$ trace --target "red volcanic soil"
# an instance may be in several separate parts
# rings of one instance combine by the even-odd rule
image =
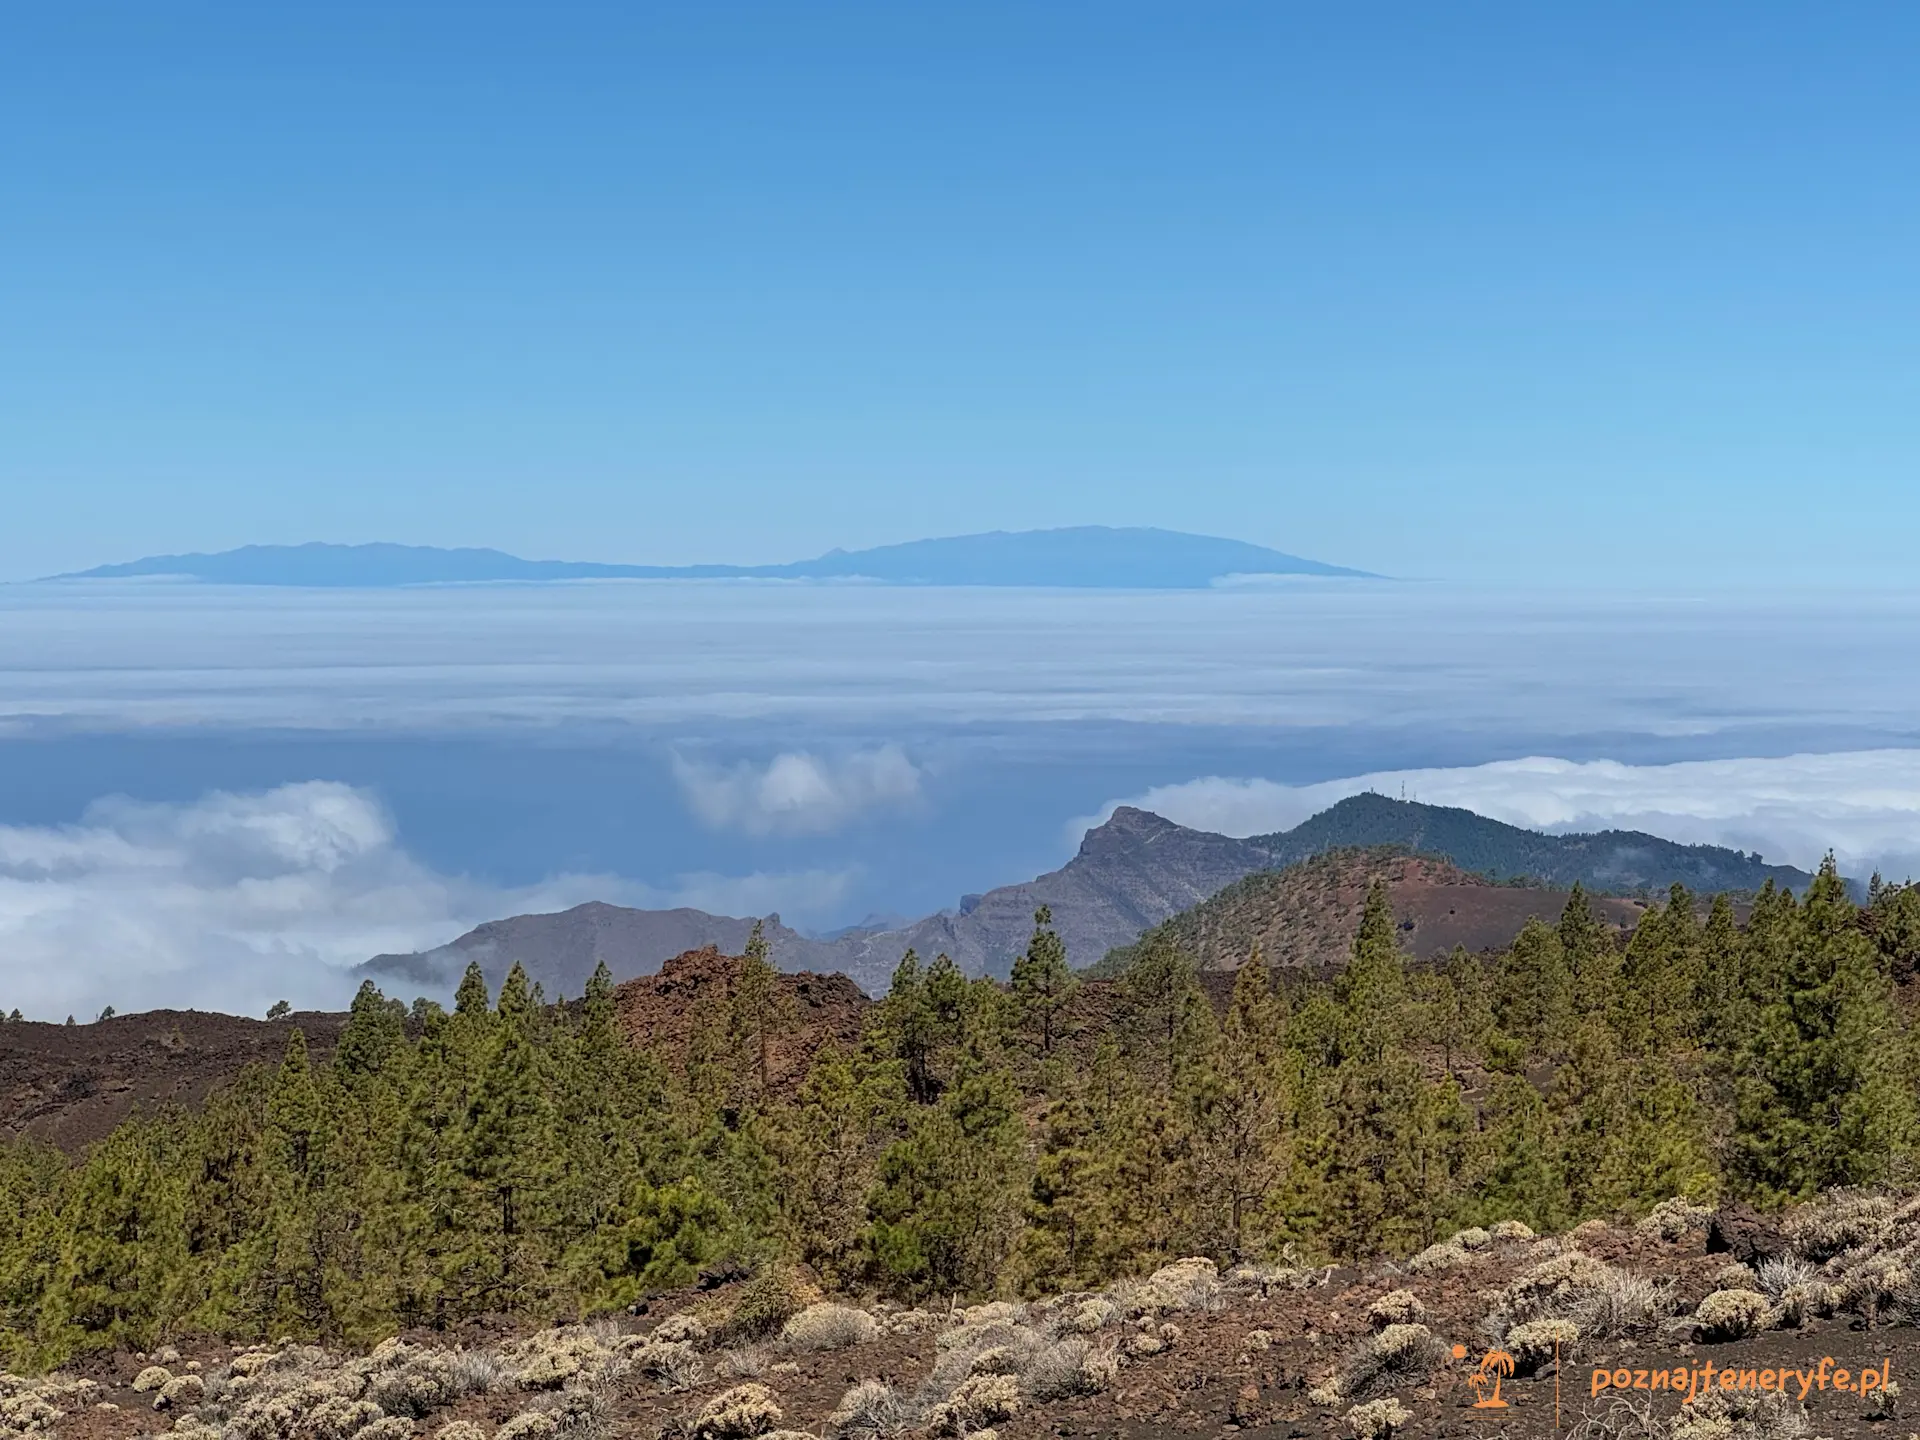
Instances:
[[[685,953],[665,962],[659,974],[628,981],[614,989],[615,1004],[623,1028],[634,1044],[653,1049],[665,1064],[683,1066],[697,1039],[724,1045],[728,1017],[742,962],[711,947]],[[776,979],[777,1012],[769,1054],[769,1079],[775,1093],[787,1093],[799,1087],[816,1052],[830,1040],[847,1050],[858,1044],[863,1016],[872,1001],[844,974],[781,973]]]
[[[73,1153],[102,1138],[137,1108],[149,1110],[171,1104],[197,1108],[210,1091],[251,1063],[278,1064],[294,1028],[302,1030],[316,1059],[329,1055],[347,1018],[344,1013],[300,1012],[271,1022],[205,1012],[160,1010],[72,1026],[23,1021],[0,1023],[0,1136],[30,1135]]]
[[[1359,926],[1369,886],[1376,877],[1386,883],[1403,950],[1417,959],[1437,959],[1459,945],[1472,953],[1508,945],[1531,917],[1556,922],[1570,892],[1494,884],[1440,859],[1379,851],[1345,850],[1330,853],[1277,872],[1265,872],[1246,877],[1162,927],[1206,969],[1237,969],[1256,944],[1272,966],[1324,970],[1344,964]],[[1632,929],[1646,909],[1638,900],[1594,897],[1591,902],[1599,918],[1616,929]]]

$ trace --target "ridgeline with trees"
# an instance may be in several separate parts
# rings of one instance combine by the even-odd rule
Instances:
[[[1008,984],[966,977],[947,959],[905,956],[855,1045],[822,1045],[797,1084],[775,1084],[769,1051],[799,1020],[756,935],[726,988],[702,1002],[687,1045],[672,1055],[630,1041],[604,968],[581,1000],[550,1006],[516,967],[496,996],[471,968],[450,1010],[362,989],[329,1060],[317,1064],[291,1021],[282,1061],[245,1070],[197,1109],[138,1114],[77,1159],[27,1138],[0,1148],[0,1359],[13,1368],[46,1366],[98,1347],[148,1348],[171,1336],[370,1338],[492,1314],[538,1322],[616,1308],[730,1262],[804,1264],[831,1290],[915,1299],[1080,1290],[1190,1254],[1228,1261],[1293,1251],[1325,1260],[1414,1251],[1465,1225],[1515,1217],[1549,1233],[1588,1217],[1637,1216],[1672,1195],[1780,1204],[1834,1185],[1910,1179],[1920,1139],[1920,1041],[1898,998],[1920,957],[1920,890],[1879,885],[1857,906],[1829,863],[1801,899],[1769,885],[1742,926],[1724,897],[1705,913],[1678,887],[1622,942],[1576,888],[1555,925],[1534,921],[1504,951],[1414,967],[1401,951],[1385,887],[1373,887],[1348,965],[1329,979],[1274,973],[1257,953],[1230,975],[1204,974],[1171,942],[1148,943],[1110,983],[1075,977],[1044,909]]]

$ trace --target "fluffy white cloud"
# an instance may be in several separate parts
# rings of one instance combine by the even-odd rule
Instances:
[[[607,876],[565,875],[536,886],[505,888],[436,873],[402,848],[392,820],[371,795],[346,785],[315,780],[255,794],[212,793],[188,804],[147,804],[112,798],[92,805],[78,824],[66,827],[0,826],[0,1009],[19,1008],[32,1018],[90,1017],[108,1003],[123,1011],[165,1006],[257,1014],[277,998],[302,1006],[339,1007],[355,987],[349,968],[377,953],[404,952],[443,944],[480,922],[516,913],[562,909],[592,898],[645,906],[692,905],[741,915],[778,909],[803,921],[823,917],[845,896],[849,877],[837,871],[745,876],[689,875],[662,890]]]
[[[805,751],[783,752],[763,766],[744,761],[725,767],[673,757],[673,772],[693,813],[709,828],[738,830],[751,835],[814,835],[834,832],[866,812],[909,805],[920,799],[921,772],[896,745],[885,745],[829,759]]]
[[[1845,870],[1859,875],[1880,866],[1894,879],[1920,873],[1920,750],[1897,749],[1640,765],[1534,757],[1470,767],[1379,772],[1311,785],[1291,786],[1259,779],[1212,777],[1156,788],[1125,801],[1189,826],[1242,836],[1287,829],[1348,795],[1370,791],[1469,810],[1510,823],[1552,832],[1635,828],[1687,843],[1713,843],[1761,853],[1771,861],[1811,867],[1831,848]],[[1112,813],[1110,803],[1093,821]]]

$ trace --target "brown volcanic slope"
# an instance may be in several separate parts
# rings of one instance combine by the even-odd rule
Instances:
[[[723,1027],[740,972],[741,960],[710,947],[668,959],[659,974],[630,981],[615,988],[614,1001],[623,1029],[634,1044],[651,1049],[668,1065],[682,1066],[703,1027]],[[777,1005],[781,1007],[769,1049],[770,1084],[776,1092],[789,1092],[802,1082],[816,1052],[830,1041],[848,1052],[857,1045],[865,1012],[872,1002],[847,975],[802,973],[780,976]]]
[[[1237,969],[1256,944],[1273,966],[1320,969],[1344,964],[1358,929],[1368,887],[1375,877],[1386,881],[1403,948],[1417,959],[1440,958],[1460,945],[1471,952],[1505,947],[1532,916],[1553,923],[1565,906],[1569,891],[1495,885],[1444,860],[1385,849],[1333,851],[1278,871],[1252,874],[1141,937],[1170,939],[1206,969]],[[1639,901],[1597,897],[1591,902],[1601,917],[1618,928],[1633,928],[1645,908]],[[1140,948],[1136,945],[1114,950],[1101,970],[1116,971]]]
[[[347,1017],[343,1014],[302,1012],[271,1022],[205,1012],[160,1010],[71,1026],[22,1021],[0,1023],[0,1136],[11,1138],[25,1133],[74,1153],[102,1138],[137,1108],[151,1110],[171,1103],[196,1108],[214,1087],[232,1078],[248,1063],[279,1064],[292,1029],[301,1028],[317,1060],[330,1054]]]
[[[345,1013],[300,1012],[273,1022],[203,1012],[160,1010],[72,1026],[25,1022],[0,1023],[0,1139],[27,1134],[75,1154],[102,1138],[137,1109],[151,1111],[170,1104],[196,1109],[217,1086],[232,1081],[247,1064],[278,1065],[293,1029],[303,1030],[315,1061],[329,1057],[348,1018]],[[614,999],[624,1029],[635,1043],[654,1047],[668,1065],[684,1064],[693,1037],[704,1023],[724,1020],[740,961],[709,948],[668,959],[660,974],[617,986]],[[782,1091],[797,1085],[816,1051],[830,1039],[848,1050],[857,1044],[868,999],[845,975],[802,973],[780,977],[784,1014],[770,1054],[773,1084]]]

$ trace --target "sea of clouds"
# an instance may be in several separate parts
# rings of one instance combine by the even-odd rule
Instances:
[[[560,910],[590,899],[652,907],[687,905],[722,913],[815,915],[831,909],[848,884],[849,874],[830,870],[733,876],[694,872],[663,888],[612,875],[562,875],[533,886],[505,887],[436,872],[407,853],[391,817],[371,794],[345,785],[317,780],[246,794],[215,792],[183,805],[101,799],[75,824],[56,827],[0,826],[0,1008],[38,1019],[91,1018],[109,1004],[121,1011],[166,1007],[258,1014],[279,998],[301,1007],[341,1008],[357,983],[349,968],[379,953],[405,952],[445,943],[483,921],[517,913]]]
[[[1809,867],[1830,849],[1849,873],[1920,873],[1920,669],[1903,662],[1920,644],[1920,595],[1529,595],[1499,590],[1364,584],[1162,594],[634,584],[321,593],[130,585],[0,587],[0,744],[59,746],[65,734],[506,738],[449,781],[481,803],[511,745],[588,734],[653,748],[660,787],[636,808],[631,849],[603,842],[589,861],[517,863],[524,885],[465,873],[444,844],[445,817],[413,814],[415,849],[375,790],[336,782],[325,769],[158,787],[194,798],[138,803],[83,790],[54,824],[25,822],[0,791],[0,1007],[47,1019],[171,1004],[257,1014],[274,1001],[337,1006],[352,992],[351,966],[377,953],[432,948],[489,919],[596,899],[839,925],[868,909],[933,908],[875,891],[905,877],[940,895],[1025,879],[1064,858],[1106,794],[1197,827],[1243,835],[1287,828],[1346,795],[1374,789],[1549,830],[1637,828]],[[1101,776],[1075,788],[980,756],[1016,756],[1039,735],[1051,770]],[[566,794],[519,799],[553,816],[539,843],[569,855]],[[437,819],[439,865],[418,858]]]

